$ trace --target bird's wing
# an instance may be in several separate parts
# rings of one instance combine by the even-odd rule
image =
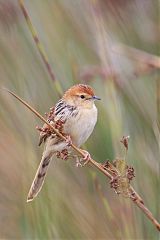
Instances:
[[[51,110],[48,114],[48,116],[47,121],[52,124],[53,124],[54,128],[56,125],[56,123],[62,123],[62,126],[65,123],[68,118],[72,116],[73,112],[74,114],[76,110],[76,108],[75,106],[67,105],[65,101],[62,99],[60,99],[57,104],[56,104],[54,108],[51,108]],[[43,143],[41,142],[45,142],[47,138],[51,135],[50,128],[47,124],[44,124],[42,128],[43,130],[45,130],[40,132],[39,141],[39,146]]]

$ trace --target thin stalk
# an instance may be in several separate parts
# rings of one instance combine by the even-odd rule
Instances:
[[[22,0],[18,0],[20,6],[27,23],[29,29],[31,33],[37,48],[43,61],[50,76],[53,82],[57,92],[60,98],[62,96],[63,92],[63,91],[59,82],[56,78],[51,66],[42,44],[41,43],[37,33],[32,23],[29,15],[27,11],[27,10],[24,5],[24,1]]]
[[[118,44],[114,46],[113,46],[111,50],[116,53],[121,55],[125,55],[131,58],[136,60],[137,61],[147,64],[149,66],[156,68],[160,68],[160,57],[146,52],[123,44]]]

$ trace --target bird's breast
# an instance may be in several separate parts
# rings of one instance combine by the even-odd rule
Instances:
[[[73,113],[71,117],[66,120],[64,127],[64,133],[68,134],[71,136],[73,144],[74,144],[79,147],[80,146],[88,139],[92,132],[94,128],[97,121],[97,109],[95,105],[93,105],[93,107],[89,109],[79,109]]]

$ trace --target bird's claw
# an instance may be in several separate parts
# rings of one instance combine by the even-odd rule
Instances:
[[[88,164],[91,158],[90,154],[86,151],[85,150],[81,150],[84,154],[85,156],[81,158],[77,157],[76,162],[76,167],[83,167]]]

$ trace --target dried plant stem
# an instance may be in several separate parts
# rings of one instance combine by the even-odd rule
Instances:
[[[144,51],[133,48],[123,44],[119,44],[117,45],[112,47],[112,51],[119,54],[123,55],[127,55],[129,57],[142,62],[143,63],[147,64],[148,66],[156,68],[160,68],[160,57],[152,54],[150,54]]]
[[[154,218],[152,214],[144,204],[142,198],[137,193],[131,185],[129,189],[130,193],[130,198],[145,214],[152,222],[157,228],[160,232],[160,225],[156,219]],[[13,92],[7,89],[4,89],[16,98],[22,103],[36,115],[54,131],[58,136],[64,140],[66,140],[66,138],[56,129],[44,118],[33,108]],[[98,169],[106,176],[112,181],[115,176],[115,172],[113,176],[110,171],[107,171],[107,170],[102,164],[98,163],[94,160],[91,157],[89,162]],[[83,157],[85,157],[85,153],[80,149],[75,146],[76,145],[71,144],[71,147],[78,153]],[[111,167],[114,168],[114,167],[110,162]]]
[[[159,154],[160,156],[160,80],[159,73],[157,77],[156,75],[156,97],[157,113],[157,134],[156,132],[158,145]],[[159,193],[157,201],[157,202],[159,206],[160,199],[160,195]],[[160,172],[160,161],[158,166],[159,168],[159,174]],[[158,179],[157,185],[159,188],[159,181]],[[160,208],[157,214],[157,215],[160,214]]]
[[[111,69],[111,63],[107,53],[108,53],[109,50],[108,45],[106,42],[107,40],[107,36],[106,32],[102,15],[98,0],[90,0],[89,2],[91,6],[91,11],[93,18],[94,24],[90,25],[93,27],[93,32],[95,36],[95,38],[97,43],[98,53],[100,57],[102,65],[106,68],[104,69]]]
[[[113,179],[113,177],[110,172],[103,168],[103,165],[98,163],[94,160],[91,158],[90,161],[91,164],[92,162],[92,166],[93,165],[97,168],[105,175],[111,180]]]
[[[135,202],[135,203],[144,213],[152,222],[156,227],[158,230],[159,232],[160,230],[160,226],[159,222],[155,219],[153,215],[145,205],[138,201]]]
[[[158,128],[160,132],[160,80],[158,76],[157,75],[156,83],[157,87],[156,85],[157,92],[156,96],[157,100],[156,98],[157,104],[157,118]]]
[[[36,45],[42,59],[47,69],[48,73],[50,76],[55,86],[57,92],[59,96],[60,97],[61,97],[63,92],[61,86],[59,82],[56,78],[50,64],[44,49],[40,41],[37,33],[32,23],[28,13],[24,5],[24,1],[22,0],[18,0],[22,11],[27,23],[29,29],[31,33]]]

